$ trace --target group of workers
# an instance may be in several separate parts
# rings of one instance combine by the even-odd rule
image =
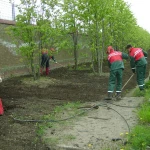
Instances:
[[[108,96],[104,99],[107,100],[112,100],[113,98],[113,96],[114,88],[116,91],[116,95],[115,96],[116,100],[121,100],[122,81],[122,79],[124,67],[123,59],[130,59],[130,64],[132,71],[134,74],[136,73],[137,82],[140,90],[143,91],[144,91],[144,83],[146,71],[146,66],[147,62],[146,57],[147,59],[147,53],[140,48],[136,48],[131,45],[127,45],[126,48],[126,49],[128,52],[128,54],[126,53],[114,50],[115,49],[111,46],[108,46],[107,51],[108,57],[107,57],[110,70],[109,80],[108,87]],[[116,89],[115,88],[115,84],[116,85]]]
[[[109,80],[108,85],[108,96],[104,99],[107,100],[112,100],[113,98],[114,89],[116,91],[116,95],[115,96],[116,100],[121,100],[122,85],[122,81],[124,66],[123,59],[130,59],[130,63],[131,69],[134,74],[136,73],[137,82],[140,90],[143,91],[144,91],[144,83],[146,71],[146,66],[147,62],[146,57],[147,59],[147,54],[144,50],[140,48],[136,48],[131,45],[128,45],[127,44],[126,49],[128,53],[126,53],[116,50],[111,46],[108,46],[107,51],[106,51],[108,55],[107,60],[108,58],[108,63],[110,70]],[[49,61],[51,58],[56,64],[57,62],[54,57],[53,54],[55,51],[55,49],[54,48],[50,48],[50,50],[46,49],[42,49],[41,65],[41,69],[40,71],[42,75],[43,73],[44,66],[46,69],[46,75],[48,75],[50,70],[50,66]]]

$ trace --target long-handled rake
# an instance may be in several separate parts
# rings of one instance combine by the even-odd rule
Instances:
[[[123,86],[121,90],[122,91],[128,83],[130,81],[134,75],[135,74],[132,74],[125,84]],[[117,98],[120,96],[118,95],[114,96]]]
[[[132,78],[134,75],[133,73],[130,78],[128,80],[123,86],[121,90],[125,89],[124,88]]]

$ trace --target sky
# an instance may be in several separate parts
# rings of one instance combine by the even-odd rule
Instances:
[[[150,16],[149,18],[150,12],[150,0],[123,0],[126,2],[129,4],[130,4],[130,9],[133,13],[135,17],[137,20],[137,24],[146,30],[150,33]]]
[[[150,16],[149,18],[150,12],[150,0],[123,0],[126,2],[130,5],[130,9],[133,13],[135,17],[137,20],[137,24],[146,30],[150,33]],[[12,19],[12,15],[10,15],[12,11],[11,10],[11,5],[9,4],[9,0],[0,0],[0,19],[6,19],[10,20]],[[13,1],[17,4],[18,4],[20,0],[11,0]]]

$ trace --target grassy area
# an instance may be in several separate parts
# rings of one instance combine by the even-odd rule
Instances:
[[[137,111],[137,116],[139,120],[139,121],[138,125],[133,128],[131,132],[126,136],[127,140],[127,145],[126,145],[121,149],[124,150],[146,150],[150,149],[150,79],[145,85],[145,91],[143,92],[139,91],[139,89],[138,89],[134,92],[134,96],[135,96],[139,97],[144,96],[144,102],[141,106]]]

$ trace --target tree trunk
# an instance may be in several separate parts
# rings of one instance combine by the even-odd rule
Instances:
[[[103,71],[103,66],[104,54],[104,50],[105,46],[104,41],[105,43],[105,38],[104,25],[104,19],[102,19],[102,48],[101,55],[101,59],[100,63],[101,61],[100,66],[100,70],[101,74]]]
[[[98,29],[99,31],[97,19],[96,14],[95,16],[96,24],[96,28],[95,33],[96,31],[95,35],[96,33],[96,50],[97,54],[98,68],[98,73],[100,76],[101,71],[100,73],[100,50],[99,43],[100,45],[99,40],[99,33]]]
[[[74,58],[75,66],[75,70],[77,70],[78,64],[78,52],[77,48],[78,40],[78,36],[77,31],[73,33],[73,37],[74,47]]]
[[[94,52],[92,52],[92,59],[91,57],[92,61],[92,69],[94,74],[96,74],[94,66]]]

